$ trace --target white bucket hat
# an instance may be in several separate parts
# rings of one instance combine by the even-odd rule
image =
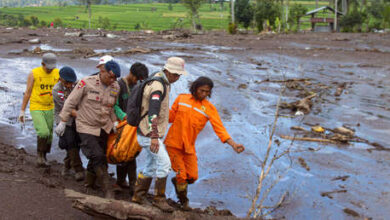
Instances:
[[[184,59],[177,57],[171,57],[169,58],[168,58],[166,63],[164,67],[164,69],[168,70],[170,73],[182,75],[186,75],[189,73],[184,69],[185,63]]]
[[[100,68],[98,67],[103,64],[103,65],[110,61],[113,61],[114,59],[113,57],[109,55],[104,55],[106,56],[102,56],[99,60],[99,62],[97,66],[96,67],[96,68]]]

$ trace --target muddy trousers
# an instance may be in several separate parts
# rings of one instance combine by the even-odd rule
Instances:
[[[125,183],[126,179],[127,175],[128,176],[129,182],[129,189],[131,197],[134,192],[134,187],[137,177],[137,168],[136,159],[132,159],[134,160],[125,163],[119,164],[116,166],[117,178],[117,184],[121,186],[121,185]]]
[[[108,173],[107,168],[106,150],[108,134],[102,129],[100,136],[95,136],[90,134],[80,133],[79,134],[81,140],[81,144],[80,144],[83,154],[87,157],[88,161],[87,170],[91,175],[95,175],[97,179],[100,183],[105,194],[105,198],[113,198],[114,196],[112,189],[110,186]]]
[[[179,149],[167,146],[167,151],[171,160],[172,168],[176,173],[176,182],[179,184],[191,184],[195,182],[198,178],[198,173],[197,156],[194,152],[194,154],[189,154],[185,153],[184,149]]]
[[[66,156],[64,159],[64,165],[66,169],[70,169],[73,168],[76,173],[84,171],[84,169],[82,165],[82,163],[79,152],[80,150],[80,139],[78,134],[76,130],[75,124],[74,122],[72,126],[66,126],[65,132],[64,132],[63,136],[59,137],[59,148],[64,149],[67,151]]]
[[[83,133],[79,133],[80,138],[81,142],[80,145],[82,153],[86,156],[88,160],[87,171],[93,173],[95,173],[96,168],[99,167],[107,167],[106,151],[107,141],[108,136],[103,129],[101,132],[100,136],[96,136],[89,134]]]
[[[35,111],[30,111],[31,117],[32,115],[33,124],[37,134],[37,152],[40,153],[50,153],[51,147],[53,130],[54,116],[54,110],[33,110]]]

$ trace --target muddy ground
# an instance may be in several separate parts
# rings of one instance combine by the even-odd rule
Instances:
[[[389,82],[390,74],[390,34],[371,33],[367,34],[323,33],[229,35],[224,32],[209,32],[202,34],[194,34],[179,32],[163,32],[159,33],[139,32],[114,32],[54,29],[35,30],[25,29],[7,29],[0,26],[0,57],[7,59],[32,58],[39,59],[43,50],[55,50],[61,63],[94,66],[96,61],[86,58],[95,57],[108,52],[116,56],[135,57],[147,54],[180,54],[190,63],[204,63],[211,66],[214,60],[197,55],[200,51],[211,57],[224,53],[236,58],[233,65],[250,65],[249,69],[260,71],[271,69],[276,73],[281,69],[289,69],[313,68],[304,77],[316,78],[306,84],[307,88],[315,90],[322,86],[329,87],[327,92],[316,91],[325,96],[315,103],[312,111],[304,121],[309,130],[308,124],[320,124],[330,127],[336,124],[347,123],[358,130],[359,135],[386,148],[389,139],[385,134],[389,132],[390,108]],[[345,145],[331,145],[332,150],[326,145],[326,153],[320,154],[310,150],[294,158],[297,162],[295,173],[297,178],[293,184],[296,191],[301,187],[308,191],[303,194],[296,192],[287,205],[274,215],[279,218],[309,219],[314,216],[324,219],[346,217],[371,217],[384,218],[383,209],[371,207],[370,203],[382,204],[383,208],[389,208],[387,184],[381,181],[381,176],[389,174],[387,167],[389,152],[385,150],[379,151],[371,145],[360,145],[355,148]],[[48,217],[59,219],[89,219],[87,215],[71,207],[72,202],[64,197],[63,188],[69,188],[84,192],[83,184],[74,182],[72,178],[64,178],[60,176],[61,164],[53,160],[61,161],[62,156],[53,156],[51,170],[34,168],[34,143],[24,151],[13,149],[17,142],[19,130],[15,129],[15,113],[1,116],[7,118],[7,125],[0,124],[0,188],[2,195],[0,199],[0,209],[1,217],[7,219],[44,219]],[[216,96],[223,100],[229,99],[228,92],[240,90],[230,95],[240,100],[230,100],[218,107],[224,121],[234,120],[230,127],[242,122],[235,120],[236,115],[240,115],[238,120],[256,126],[270,123],[275,105],[274,101],[269,101],[259,116],[247,99],[267,100],[267,93],[277,97],[278,91],[276,86],[262,87],[267,79],[274,78],[272,74],[257,74],[254,78],[236,74],[234,69],[228,70],[226,75],[215,68],[218,86],[225,86],[218,91],[226,91],[225,95]],[[200,171],[209,165],[213,168],[205,173],[201,171],[198,189],[207,192],[206,196],[227,195],[230,188],[236,191],[228,200],[234,200],[238,191],[253,189],[257,179],[253,174],[252,169],[246,169],[243,175],[238,174],[239,168],[231,168],[235,162],[245,159],[249,166],[256,161],[250,154],[257,153],[254,142],[267,142],[267,132],[249,130],[245,127],[245,138],[261,134],[261,138],[255,137],[246,144],[247,152],[227,166],[224,162],[204,148],[199,149],[198,154],[210,154],[211,162],[199,156]],[[235,205],[247,199],[241,198],[235,203],[231,203],[221,196],[209,203],[224,209],[225,204],[230,204],[229,208],[242,217],[248,207],[246,203],[241,209]],[[288,128],[295,123],[282,118],[283,123],[277,131],[277,135],[286,134],[294,135]],[[355,96],[363,89],[381,94],[374,98],[366,97],[360,105],[360,98]],[[347,82],[346,91],[341,97],[333,97],[334,91],[342,82]],[[301,91],[295,87],[285,95],[285,99],[302,96]],[[208,134],[199,136],[199,146],[208,145]],[[214,179],[220,172],[221,166],[233,172]],[[310,149],[318,147],[301,141],[298,145]],[[370,120],[362,116],[360,109],[372,116]],[[160,67],[164,61],[156,60],[154,64]],[[0,91],[6,92],[12,88],[0,87]],[[262,59],[263,55],[272,58],[266,62]],[[218,187],[222,180],[227,180],[223,187]],[[234,133],[240,138],[238,125]],[[376,80],[377,75],[371,76],[367,74],[378,74],[382,80]],[[206,128],[204,133],[212,134],[212,130]],[[307,180],[311,175],[315,175],[316,180]],[[66,36],[66,33],[77,33],[76,36]],[[340,109],[352,103],[352,108]],[[40,43],[28,42],[38,38]],[[320,199],[316,198],[310,193],[317,193]],[[121,199],[128,199],[123,195],[117,195]],[[370,176],[360,179],[361,174]],[[14,101],[16,111],[20,108]],[[374,188],[379,190],[369,195]],[[253,54],[253,58],[247,58],[248,54]],[[207,185],[212,187],[212,191],[208,191]],[[283,63],[278,66],[277,58]],[[246,74],[237,69],[238,74]],[[385,186],[375,188],[376,184]],[[282,114],[291,114],[285,110]],[[224,65],[230,61],[223,60]],[[14,67],[8,66],[10,72]],[[170,46],[175,47],[172,53]]]

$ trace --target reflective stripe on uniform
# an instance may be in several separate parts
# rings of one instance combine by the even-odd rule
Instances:
[[[186,103],[180,102],[177,104],[184,106],[191,108],[192,108],[196,111],[200,113],[206,117],[209,118],[209,117],[205,112],[201,110]]]

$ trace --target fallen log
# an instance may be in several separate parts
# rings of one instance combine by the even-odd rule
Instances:
[[[300,137],[295,137],[283,135],[280,136],[280,137],[287,140],[306,141],[317,142],[330,143],[337,144],[338,142],[332,140],[319,138]]]
[[[217,214],[218,210],[209,207],[203,211],[198,209],[193,209],[193,211],[183,211],[179,209],[176,210],[172,213],[166,213],[155,207],[150,205],[139,205],[139,204],[121,200],[108,199],[86,194],[80,193],[70,189],[65,189],[64,192],[65,196],[73,200],[73,207],[89,215],[100,218],[107,219],[142,219],[146,220],[184,219],[217,219],[221,219],[233,220],[238,219],[229,212],[224,215],[222,214]],[[223,210],[219,212],[225,211]],[[213,214],[206,214],[211,213]]]

